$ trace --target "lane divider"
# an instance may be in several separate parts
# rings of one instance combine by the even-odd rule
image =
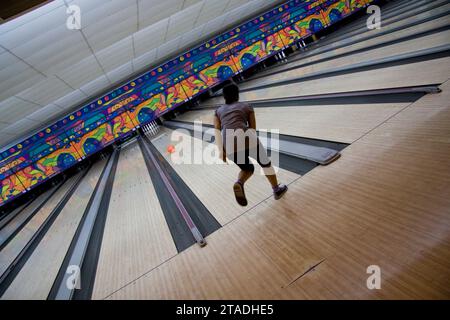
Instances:
[[[62,279],[59,283],[57,291],[54,297],[55,300],[71,300],[78,286],[74,285],[70,285],[73,281],[70,280],[80,281],[80,277],[76,278],[73,278],[73,273],[68,269],[74,266],[81,270],[88,247],[101,204],[107,185],[108,180],[112,171],[115,162],[119,154],[119,150],[115,149],[109,159],[96,186],[88,207],[85,212],[82,225],[69,259]]]
[[[187,211],[167,177],[150,149],[146,143],[142,143],[142,144],[146,150],[150,160],[156,169],[166,188],[169,192],[183,219],[187,225],[193,236],[198,245],[201,247],[205,246],[207,243],[203,236],[197,227]],[[140,136],[139,139],[143,139]]]

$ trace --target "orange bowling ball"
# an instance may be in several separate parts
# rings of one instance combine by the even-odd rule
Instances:
[[[170,145],[168,145],[167,150],[168,154],[169,152],[170,154],[175,152],[175,148],[171,143]]]

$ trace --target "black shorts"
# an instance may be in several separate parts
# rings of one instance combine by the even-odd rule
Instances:
[[[229,158],[235,163],[237,164],[242,171],[250,172],[254,173],[254,166],[251,161],[250,157],[255,159],[259,165],[263,168],[267,168],[271,167],[271,162],[267,155],[266,151],[262,145],[258,144],[257,150],[253,149],[253,150],[246,149],[229,155]]]

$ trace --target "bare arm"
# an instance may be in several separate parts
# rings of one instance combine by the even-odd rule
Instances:
[[[256,130],[256,121],[255,114],[252,110],[252,112],[250,112],[249,117],[249,121],[248,119],[249,124],[249,128]]]
[[[221,123],[219,118],[215,115],[214,117],[215,137],[215,141],[217,146],[219,150],[219,157],[225,162],[226,162],[226,158],[224,152],[222,137],[221,132]]]

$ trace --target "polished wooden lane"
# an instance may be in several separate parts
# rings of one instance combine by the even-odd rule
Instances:
[[[277,129],[282,134],[317,139],[347,143],[353,142],[408,105],[408,103],[380,103],[376,104],[360,104],[312,106],[272,107],[267,107],[255,108],[255,112],[258,128],[267,129]],[[209,109],[204,110],[191,111],[179,116],[176,120],[189,122],[200,121],[206,124],[213,124],[213,111]]]
[[[0,256],[0,274],[2,274],[20,253],[54,209],[68,191],[74,185],[80,174],[78,174],[65,182],[39,210],[20,231],[2,250]],[[32,203],[26,210],[33,210],[34,207]],[[44,194],[40,196],[47,196]]]
[[[382,13],[382,27],[385,28],[394,23],[398,23],[403,21],[403,24],[398,24],[395,26],[405,26],[413,22],[417,25],[418,24],[417,15],[434,10],[437,8],[442,8],[449,3],[447,0],[425,0],[423,1],[406,1],[400,6],[393,7],[388,4],[381,7]],[[370,34],[378,30],[371,30],[367,28],[367,16],[362,16],[361,18],[347,24],[347,25],[340,27],[330,36],[326,36],[321,43],[328,43],[342,40],[354,35],[366,32]],[[441,13],[443,10],[437,10],[436,13]]]
[[[208,246],[203,249],[192,247],[111,296],[111,299],[128,298],[206,298],[249,299],[292,298],[322,299],[329,298],[450,298],[450,152],[450,81],[441,86],[443,93],[426,96],[399,112],[343,150],[341,159],[325,167],[318,167],[290,185],[290,190],[282,200],[267,199],[210,236]],[[368,276],[366,268],[374,264],[381,268],[381,290],[369,290],[366,285]],[[310,267],[315,265],[314,269],[301,276]]]
[[[107,160],[101,160],[93,165],[86,175],[82,180],[66,204],[31,255],[23,267],[4,294],[3,299],[46,299],[48,296],[62,264],[76,231],[103,169]]]
[[[445,82],[450,71],[450,57],[446,57],[431,60],[412,63],[366,71],[362,71],[341,75],[328,77],[312,80],[302,81],[295,83],[276,86],[244,92],[240,94],[241,101],[247,102],[271,99],[302,97],[314,95],[359,91],[398,88],[423,85],[438,84]],[[224,103],[223,96],[208,99],[203,105],[218,105]]]
[[[167,149],[168,145],[173,144],[176,151],[181,153],[180,145],[173,141],[172,136],[173,130],[163,128],[161,135],[151,141],[158,150],[171,165],[176,172],[206,207],[222,226],[245,212],[250,208],[271,196],[272,190],[265,176],[262,175],[258,169],[260,166],[256,165],[255,175],[246,183],[246,193],[249,203],[247,207],[241,207],[236,203],[232,189],[233,184],[236,180],[240,169],[231,161],[227,164],[221,163],[216,160],[217,164],[208,164],[206,161],[200,164],[188,163],[178,163],[178,159],[174,158],[177,155],[168,154]],[[192,141],[197,140],[199,148],[195,150],[187,150],[183,149],[183,155],[188,159],[193,159],[192,152],[204,152],[210,144],[192,137],[177,130],[183,139],[187,139]],[[301,176],[279,168],[277,168],[280,182],[285,183],[290,183]]]
[[[368,90],[397,88],[433,84],[439,84],[446,81],[450,72],[450,57],[436,59],[383,68],[367,71],[353,72],[353,73],[313,80],[304,81],[297,83],[250,91],[241,93],[241,101],[247,101],[262,100],[266,99],[283,98],[321,94]],[[224,98],[214,98],[210,102],[218,103],[222,103]]]
[[[294,56],[294,60],[288,58],[288,63],[284,63],[270,68],[257,74],[257,78],[273,72],[282,72],[286,69],[294,66],[313,62],[325,58],[333,57],[338,54],[341,54],[381,44],[438,28],[444,27],[449,25],[449,16],[444,16],[428,21],[414,24],[411,26],[395,30],[404,25],[414,23],[441,13],[450,9],[450,4],[447,3],[446,5],[420,14],[406,20],[399,21],[391,25],[385,25],[380,29],[370,30],[366,28],[360,34],[353,36],[344,35],[340,36],[336,34],[330,34],[329,39],[325,39],[325,44],[322,40],[312,45],[305,52],[301,52]],[[369,35],[373,38],[366,39]]]
[[[362,33],[357,35],[338,40],[335,40],[335,35],[330,35],[330,39],[325,40],[330,44],[322,45],[322,41],[316,42],[320,47],[316,49],[314,44],[305,53],[301,52],[295,56],[295,61],[290,61],[287,63],[272,67],[264,71],[260,72],[256,75],[258,78],[269,73],[278,72],[282,73],[285,69],[300,65],[317,61],[326,58],[331,58],[339,54],[342,54],[380,44],[414,35],[420,32],[425,32],[450,25],[450,19],[447,15],[436,19],[418,24],[382,35],[378,34],[400,27],[400,22],[396,23],[395,27],[390,29],[385,26],[380,30],[370,30],[365,28]],[[367,37],[368,34],[373,35],[373,38],[340,47],[343,43]],[[424,18],[429,16],[429,14],[425,15],[422,14],[413,18],[402,22],[409,24],[414,21],[419,21]],[[441,8],[434,9],[433,14],[441,13],[443,8],[447,10],[450,9],[449,4]],[[421,49],[416,46],[416,50]],[[248,80],[249,83],[254,80]],[[328,50],[325,52],[321,51]]]
[[[23,224],[27,222],[36,211],[41,206],[52,196],[54,192],[56,187],[51,187],[43,193],[36,197],[31,202],[21,206],[8,214],[8,217],[1,221],[5,224],[3,224],[0,230],[0,246],[3,246],[8,240],[11,237],[18,231]]]
[[[158,265],[177,254],[177,251],[162,211],[142,154],[138,144],[135,142],[121,151],[113,186],[105,227],[92,296],[93,299],[101,299],[109,295]]]
[[[288,80],[306,76],[316,73],[343,67],[348,67],[360,63],[365,63],[380,59],[387,58],[398,55],[409,54],[419,51],[430,49],[449,44],[450,34],[450,30],[442,32],[390,45],[375,49],[353,54],[347,56],[313,64],[284,72],[279,72],[276,74],[246,82],[240,86],[242,90],[258,86],[266,85],[270,85],[278,81]],[[327,54],[333,56],[340,53],[333,51]],[[448,25],[450,23],[450,17],[446,17]],[[416,45],[420,41],[420,48]],[[306,58],[305,63],[310,59]]]

